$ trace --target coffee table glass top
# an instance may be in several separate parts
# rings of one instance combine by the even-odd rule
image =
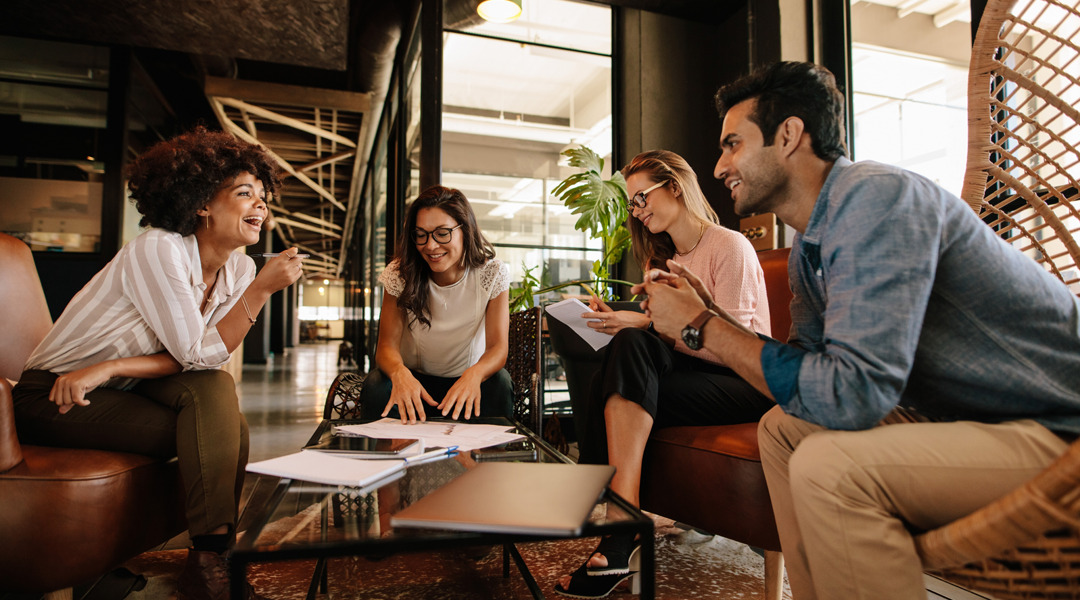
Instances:
[[[388,479],[363,488],[337,486],[260,476],[253,490],[241,524],[245,530],[234,551],[255,560],[257,555],[276,555],[280,558],[402,551],[476,543],[507,541],[505,535],[391,527],[390,520],[394,514],[478,464],[472,452],[464,452],[450,458],[414,465]],[[594,510],[582,533],[587,536],[651,528],[651,521],[639,511],[608,491],[605,495],[607,510]],[[480,419],[481,423],[507,424],[526,437],[525,442],[487,450],[478,460],[514,460],[536,462],[567,463],[572,462],[530,431],[505,419]],[[348,421],[323,421],[311,439],[311,443],[331,434],[331,425],[356,423]],[[515,539],[528,540],[529,536],[518,535]]]

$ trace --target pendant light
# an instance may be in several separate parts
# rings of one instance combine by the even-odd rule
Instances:
[[[485,0],[477,6],[477,13],[484,19],[491,22],[500,23],[507,23],[514,20],[520,16],[522,11],[522,0]]]

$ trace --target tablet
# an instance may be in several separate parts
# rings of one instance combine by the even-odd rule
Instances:
[[[402,458],[422,452],[423,448],[420,440],[401,438],[377,438],[353,436],[334,435],[317,443],[306,446],[302,449],[333,453],[369,455],[373,457],[380,456],[391,458]]]

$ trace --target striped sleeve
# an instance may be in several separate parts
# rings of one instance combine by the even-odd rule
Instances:
[[[141,242],[128,253],[121,270],[123,292],[167,351],[179,362],[185,371],[217,368],[228,360],[229,354],[216,328],[206,326],[192,288],[189,260],[177,236],[145,236],[140,238]]]

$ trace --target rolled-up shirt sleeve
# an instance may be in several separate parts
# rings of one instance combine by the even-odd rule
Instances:
[[[163,346],[181,365],[184,371],[219,368],[229,359],[229,353],[216,328],[207,326],[192,290],[192,277],[188,259],[182,246],[165,237],[150,238],[130,254],[122,269],[122,281],[124,292]]]
[[[793,304],[794,347],[779,348],[767,343],[761,354],[767,383],[786,412],[831,429],[859,430],[871,427],[898,405],[913,363],[938,262],[942,215],[931,203],[918,201],[929,191],[919,189],[919,182],[888,175],[879,175],[845,183],[830,200],[827,231],[818,247],[802,253],[797,259],[819,263],[799,265],[793,287],[797,294],[812,287],[825,306],[807,306],[805,299]]]

